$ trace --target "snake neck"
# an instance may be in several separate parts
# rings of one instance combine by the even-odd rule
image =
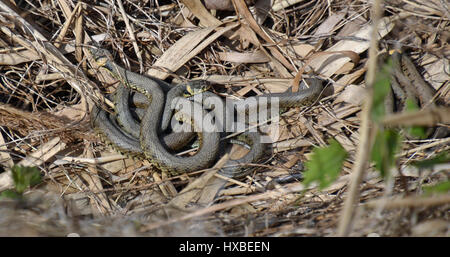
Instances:
[[[290,88],[287,92],[279,93],[274,93],[266,94],[259,96],[255,96],[256,101],[254,102],[259,103],[262,98],[278,98],[279,102],[279,107],[281,108],[296,107],[308,105],[312,104],[316,100],[317,100],[323,88],[321,82],[315,79],[306,79],[307,83],[309,87],[306,89],[304,83],[301,84],[301,89],[297,92],[293,93]]]
[[[161,120],[161,130],[165,130],[169,127],[173,111],[173,109],[175,106],[177,97],[181,97],[183,93],[184,89],[182,86],[178,85],[171,89],[168,93],[167,93],[165,105],[163,109],[163,112]]]
[[[105,69],[114,77],[114,78],[120,81],[125,85],[130,88],[133,88],[132,84],[137,78],[138,74],[132,72],[127,70],[120,66],[110,61],[109,61],[105,63],[105,65],[101,67]]]

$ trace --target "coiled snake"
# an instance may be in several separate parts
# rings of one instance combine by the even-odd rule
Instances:
[[[167,125],[171,117],[167,105],[171,100],[165,97],[173,92],[178,91],[172,95],[177,96],[188,87],[194,87],[194,91],[202,87],[202,84],[190,83],[184,84],[171,88],[164,82],[157,79],[146,77],[126,70],[112,62],[109,53],[102,49],[91,49],[94,58],[99,66],[105,68],[115,76],[122,84],[117,91],[115,100],[118,123],[113,115],[95,106],[91,115],[91,123],[96,132],[121,152],[128,155],[146,158],[160,169],[173,175],[202,169],[209,168],[218,157],[220,136],[219,131],[202,131],[196,132],[201,143],[196,154],[188,157],[177,156],[170,150],[182,148],[196,134],[191,132],[181,132],[169,134],[164,134],[160,123]],[[313,104],[319,97],[323,88],[320,79],[305,79],[306,84],[310,87],[295,93],[290,92],[269,94],[254,97],[256,101],[264,97],[278,97],[280,108],[295,107]],[[251,146],[251,151],[239,160],[230,160],[225,165],[230,167],[222,169],[221,173],[230,177],[239,178],[248,174],[248,170],[242,169],[239,164],[257,162],[264,153],[264,144],[261,144],[259,133],[255,132],[243,134]],[[149,103],[140,124],[129,114],[129,90],[123,85],[142,94],[147,98]],[[197,128],[202,126],[201,121],[191,117],[192,127]],[[191,102],[192,105],[199,105],[198,109],[202,112],[201,118],[208,114],[199,103]],[[250,106],[250,110],[259,106]]]

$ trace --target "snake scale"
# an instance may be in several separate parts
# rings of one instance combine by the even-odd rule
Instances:
[[[131,95],[131,90],[121,83],[117,89],[114,97],[115,107],[115,111],[117,115],[117,121],[119,125],[121,125],[124,131],[130,134],[135,138],[139,138],[140,132],[140,121],[135,119],[130,108],[130,104],[140,108],[136,110],[148,109],[149,101],[143,94],[135,94]],[[195,137],[195,133],[191,132],[178,132],[164,135],[163,140],[165,145],[172,150],[179,150],[182,148]],[[152,79],[142,76],[142,80],[141,83],[152,84],[156,86],[160,86],[166,92],[170,92],[171,86],[164,82],[156,79]],[[163,122],[168,124],[171,120],[168,111],[163,116]],[[121,74],[126,74],[129,72],[121,67],[116,68],[122,70]],[[133,81],[134,75],[128,81],[128,83],[140,83],[138,81]],[[174,90],[183,89],[184,85],[180,85]],[[168,101],[171,101],[171,98],[167,97]],[[164,131],[167,127],[161,129]],[[164,121],[166,119],[169,121]]]
[[[212,131],[183,132],[164,134],[164,128],[169,122],[171,117],[168,105],[167,95],[177,96],[187,87],[202,87],[198,85],[189,83],[176,86],[172,88],[166,83],[159,80],[143,76],[126,70],[112,62],[108,51],[102,49],[90,50],[99,66],[105,68],[117,78],[123,84],[117,91],[115,100],[117,117],[97,107],[92,110],[91,123],[96,132],[105,140],[112,144],[118,151],[131,156],[144,157],[157,166],[160,170],[168,172],[172,175],[209,168],[218,157],[220,145],[220,133]],[[263,97],[278,97],[280,108],[295,107],[313,104],[319,97],[323,88],[320,79],[305,79],[306,84],[310,87],[295,93],[290,92],[269,94],[253,97],[258,100]],[[240,164],[254,162],[261,158],[264,153],[264,146],[260,141],[260,136],[258,132],[247,132],[242,135],[251,146],[249,153],[237,160],[229,160],[220,172],[228,177],[240,178],[248,174],[248,170],[243,169]],[[148,102],[147,108],[144,113],[140,124],[131,115],[129,105],[132,101],[130,95],[129,88],[145,96]],[[176,156],[172,150],[180,148],[185,145],[197,133],[200,144],[196,154],[188,157]],[[198,103],[190,101],[192,105],[197,105],[202,112],[201,118],[207,114],[206,110]],[[190,121],[193,127],[201,126],[200,122],[192,117]],[[259,106],[250,106],[250,110]],[[139,126],[139,133],[135,133]]]

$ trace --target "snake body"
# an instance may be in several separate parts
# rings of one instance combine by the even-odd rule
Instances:
[[[158,132],[161,114],[163,111],[163,105],[151,104],[148,109],[144,116],[141,122],[141,145],[147,158],[154,160],[161,169],[177,174],[183,172],[193,171],[209,167],[217,154],[214,150],[219,147],[218,141],[219,137],[219,133],[215,132],[205,132],[199,133],[199,137],[201,137],[204,145],[200,146],[199,152],[206,148],[205,155],[195,155],[191,157],[192,162],[186,162],[185,158],[174,156],[163,147],[158,140]],[[312,104],[318,97],[322,90],[322,85],[320,81],[316,79],[309,79],[305,81],[310,87],[297,93],[277,93],[254,97],[257,104],[262,97],[279,97],[279,106],[283,108],[287,107],[300,106],[307,104]],[[259,141],[259,136],[255,133],[248,133],[248,137],[252,143],[251,151],[247,155],[240,159],[231,161],[225,165],[232,164],[239,166],[239,164],[253,162],[260,158],[264,150],[263,146]],[[149,99],[159,96],[163,94],[161,90],[157,91],[148,85],[141,85],[142,87],[135,89],[146,95]],[[241,177],[246,173],[237,167],[225,169],[222,173],[231,177]],[[249,106],[249,111],[259,107],[258,105]]]
[[[173,91],[177,91],[183,90],[186,85],[180,85],[173,88],[167,83],[156,78],[151,78],[134,73],[123,68],[110,61],[109,62],[108,51],[98,51],[95,55],[99,58],[106,56],[106,61],[102,66],[121,82],[117,89],[115,95],[115,111],[117,115],[117,122],[123,129],[126,132],[138,140],[140,133],[140,123],[133,116],[129,107],[130,105],[130,88],[134,87],[138,84],[147,84],[153,87],[158,87],[166,93]],[[194,138],[195,134],[191,132],[180,132],[178,133],[174,133],[164,136],[164,144],[173,150],[178,150],[184,147],[188,142]],[[163,122],[169,123],[171,118],[167,115],[163,117]],[[143,100],[141,96],[139,99],[141,105]],[[164,98],[160,99],[156,99],[156,101],[164,101]],[[173,100],[168,98],[167,101],[171,101]],[[148,99],[144,99],[147,100],[146,104],[148,105]],[[168,122],[164,120],[168,118]]]
[[[102,140],[109,143],[111,145],[118,151],[125,155],[141,159],[145,158],[138,138],[137,138],[123,130],[117,121],[117,117],[98,107],[94,106],[91,112],[91,125],[97,134],[101,136]],[[185,134],[195,134],[191,132],[180,132],[176,133],[166,134],[161,137],[162,143],[172,150],[179,150],[190,142],[193,137],[185,137]],[[182,142],[183,138],[188,141]]]
[[[393,70],[391,78],[391,85],[393,93],[398,101],[396,108],[396,111],[400,112],[406,110],[406,100],[408,99],[418,105],[425,106],[429,104],[434,107],[435,103],[432,100],[435,93],[435,89],[428,85],[423,79],[410,59],[406,54],[396,51],[392,54],[393,66]]]
[[[219,152],[219,133],[215,132],[205,132],[197,133],[200,140],[200,145],[196,154],[189,157],[182,157],[176,156],[169,152],[161,142],[159,138],[160,127],[162,115],[164,108],[164,103],[156,99],[164,99],[164,93],[159,87],[155,87],[149,84],[142,84],[133,89],[144,94],[150,100],[150,104],[142,119],[141,123],[140,138],[141,146],[146,157],[161,169],[173,174],[177,174],[185,172],[193,171],[209,167],[216,158]],[[200,126],[199,121],[194,118],[193,120],[194,126]],[[199,109],[205,112],[200,106]],[[191,102],[195,105],[199,103]],[[202,117],[207,114],[203,113]]]
[[[407,108],[407,100],[422,108],[433,107],[440,104],[439,100],[434,101],[434,97],[437,91],[425,81],[411,60],[406,53],[400,53],[399,51],[395,51],[392,55],[393,67],[391,77],[391,87],[392,89],[390,98],[385,102],[387,111],[388,113],[399,112],[404,112]],[[425,133],[426,137],[432,136],[434,138],[446,137],[450,133],[447,127],[439,126],[435,128],[428,128]],[[407,137],[415,138],[415,136],[406,131]]]
[[[123,130],[131,135],[138,140],[140,133],[140,121],[135,119],[131,111],[130,106],[131,103],[138,107],[136,110],[142,110],[142,108],[147,109],[149,102],[146,97],[144,102],[142,98],[130,98],[130,90],[122,85],[117,88],[115,95],[115,111],[117,114],[117,119],[118,123],[122,126]],[[165,145],[172,150],[179,150],[182,148],[195,137],[195,133],[191,132],[176,132],[169,134],[163,134],[163,140]],[[170,117],[166,118],[170,121]],[[143,116],[141,113],[141,117]]]
[[[149,103],[140,124],[135,119],[129,120],[132,115],[124,117],[124,110],[128,110],[129,92],[124,91],[116,96],[116,105],[121,106],[117,111],[122,123],[133,124],[129,129],[133,134],[124,132],[111,115],[98,108],[94,108],[92,115],[92,125],[98,133],[107,138],[120,152],[135,156],[144,156],[161,169],[174,175],[186,172],[193,171],[210,167],[218,157],[220,133],[203,131],[197,133],[200,143],[200,147],[195,155],[188,157],[182,157],[176,156],[170,151],[171,145],[168,141],[168,137],[173,136],[174,140],[186,143],[186,139],[181,138],[181,134],[177,133],[166,135],[161,139],[162,131],[161,123],[164,115],[164,124],[168,124],[167,117],[170,117],[167,105],[170,101],[164,102],[165,94],[170,95],[171,90],[164,89],[163,84],[148,78],[121,68],[107,59],[102,66],[118,77],[126,86],[144,95]],[[319,96],[323,88],[319,79],[305,79],[308,88],[295,93],[290,92],[270,94],[254,97],[257,103],[263,97],[279,97],[279,107],[292,107],[312,104]],[[246,132],[244,136],[252,146],[250,152],[239,160],[229,160],[222,172],[226,176],[238,178],[248,173],[241,168],[239,164],[255,162],[263,155],[264,148],[260,141],[260,134]],[[204,117],[207,113],[199,103],[191,102],[194,106],[196,104]],[[192,126],[199,127],[201,121],[192,119]],[[249,106],[249,110],[258,109],[258,104]],[[140,127],[139,140],[137,139],[136,126]],[[94,58],[102,57],[102,54],[94,52]],[[181,89],[178,90],[174,95],[179,95]]]
[[[115,118],[109,113],[101,108],[100,108],[95,105],[94,106],[91,112],[91,125],[94,129],[96,133],[100,135],[102,139],[112,145],[115,149],[123,154],[139,158],[143,158],[144,156],[141,149],[139,141],[131,135],[121,129]]]
[[[300,85],[301,90],[297,92],[292,92],[290,88],[287,92],[279,93],[275,93],[265,94],[258,96],[253,96],[258,104],[262,98],[278,98],[280,108],[286,108],[306,106],[314,104],[315,101],[317,101],[323,89],[322,83],[319,79],[307,78],[309,79],[304,79]],[[255,110],[259,105],[249,106],[249,111]]]
[[[229,159],[224,165],[222,169],[221,167],[220,173],[225,176],[231,177],[237,179],[244,177],[253,171],[244,165],[252,162],[253,163],[263,157],[265,149],[265,145],[261,143],[261,137],[259,132],[246,132],[238,136],[238,140],[232,141],[241,145],[247,146],[251,149],[246,155],[241,158],[237,159]],[[144,113],[143,112],[148,106],[148,100],[144,95],[140,93],[136,93],[131,95],[132,101],[131,99],[132,104],[140,108],[136,109],[137,112],[142,112],[140,116],[142,117]],[[210,92],[205,92],[201,94],[202,98],[199,103],[205,104],[209,109],[211,106],[204,102],[209,98],[216,97],[215,100],[220,99],[214,94]],[[179,89],[171,92],[173,96],[167,98],[174,98],[174,96],[179,96],[182,91],[183,90]],[[166,101],[165,111],[171,109],[171,108]],[[188,132],[182,133],[174,133],[169,135],[180,134],[187,134]],[[136,149],[136,146],[133,146],[133,149]]]

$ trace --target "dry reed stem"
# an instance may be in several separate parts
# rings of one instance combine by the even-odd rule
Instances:
[[[127,29],[130,39],[131,39],[134,50],[139,62],[140,69],[140,73],[143,73],[144,70],[142,56],[138,46],[134,31],[131,25],[130,24],[128,17],[124,9],[124,7],[122,1],[123,0],[117,0],[118,5]]]
[[[219,26],[223,23],[211,14],[204,6],[201,2],[200,0],[180,0],[194,15],[200,19],[200,24],[207,27],[214,27]]]
[[[360,137],[356,154],[355,161],[352,171],[352,178],[348,194],[344,204],[337,232],[339,236],[348,236],[351,230],[352,221],[355,207],[359,197],[359,187],[365,171],[367,169],[371,146],[372,144],[372,138],[375,132],[376,131],[372,128],[371,115],[373,96],[373,89],[375,78],[377,59],[378,26],[381,16],[382,6],[383,0],[375,0],[372,7],[373,8],[372,17],[372,33],[369,51],[369,62],[366,80],[368,90],[362,110],[361,118]]]
[[[101,191],[103,190],[103,186],[99,177],[98,169],[94,166],[88,166],[89,173],[85,172],[81,173],[81,174],[88,183],[89,190],[94,191]],[[95,198],[95,202],[90,204],[97,206],[97,207],[101,215],[106,215],[111,212],[112,208],[108,200],[108,198],[104,192],[97,194],[97,198]],[[89,148],[85,148],[89,150],[87,150],[87,154],[86,154],[88,158],[93,158],[93,154],[91,150]]]
[[[419,110],[415,112],[409,112],[396,114],[392,114],[387,116],[383,119],[382,123],[387,126],[422,126],[431,127],[435,126],[440,123],[446,124],[450,124],[450,107],[438,107],[434,108],[428,108]]]
[[[245,19],[249,24],[252,29],[269,44],[274,46],[269,46],[267,47],[270,51],[275,59],[282,63],[288,70],[292,72],[296,70],[292,64],[292,63],[287,60],[284,55],[276,45],[278,44],[259,26],[243,0],[232,0],[234,6],[238,14],[243,15]]]
[[[68,18],[65,22],[63,27],[57,37],[55,41],[55,47],[59,48],[61,45],[63,41],[64,37],[65,37],[72,22],[81,6],[82,2],[78,2],[77,4]]]
[[[400,208],[423,207],[430,207],[438,205],[445,205],[450,203],[450,195],[434,195],[429,197],[417,196],[408,197],[399,199],[390,199],[384,198],[370,201],[362,205],[363,207],[368,208],[377,208],[381,207],[386,210],[391,209]]]

